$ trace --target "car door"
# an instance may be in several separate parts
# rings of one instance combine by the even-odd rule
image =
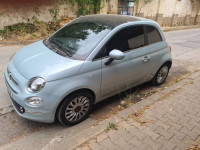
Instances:
[[[169,51],[167,42],[163,40],[157,28],[153,26],[147,25],[145,26],[147,38],[148,43],[148,47],[151,49],[151,55],[150,53],[151,61],[151,70],[150,75],[152,79],[154,75],[155,75],[159,68],[162,63],[164,63],[162,59],[165,54],[169,54]]]
[[[142,83],[146,81],[149,74],[150,60],[150,50],[146,45],[146,41],[144,33],[144,28],[141,24],[140,26],[136,25],[138,26],[132,26],[121,30],[112,37],[106,44],[102,50],[107,56],[102,59],[102,74],[101,93],[101,97],[106,97],[115,93],[131,87],[132,86]],[[104,64],[108,61],[109,57],[108,56],[110,51],[114,50],[112,49],[116,49],[122,51],[125,55],[124,59],[120,60],[115,60],[110,64],[108,65]]]

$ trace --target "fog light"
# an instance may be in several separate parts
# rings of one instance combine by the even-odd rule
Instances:
[[[25,109],[21,106],[20,105],[19,109],[21,113],[24,113],[25,111]]]
[[[43,100],[41,98],[37,97],[28,97],[30,98],[26,98],[28,99],[26,100],[29,105],[33,107],[37,107],[42,105],[43,104]]]

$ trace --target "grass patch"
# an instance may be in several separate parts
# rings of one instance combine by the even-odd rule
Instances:
[[[34,16],[32,18],[33,23],[38,24],[40,24],[40,22],[38,18]]]
[[[109,132],[111,129],[116,130],[118,129],[116,124],[112,123],[109,123],[109,124],[104,131],[107,132]]]
[[[41,21],[35,16],[34,15],[31,19],[32,22],[26,23],[20,23],[12,25],[6,26],[5,26],[3,30],[0,30],[0,37],[1,37],[6,41],[23,41],[28,40],[43,39],[48,37],[60,28],[70,21],[74,19],[73,18],[65,17],[59,20],[57,19],[53,22],[48,22],[48,23]]]

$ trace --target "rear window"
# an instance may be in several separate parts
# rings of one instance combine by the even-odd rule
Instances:
[[[146,26],[146,27],[147,34],[148,44],[152,44],[162,41],[161,35],[160,34],[158,30],[156,30],[158,29],[152,26]]]

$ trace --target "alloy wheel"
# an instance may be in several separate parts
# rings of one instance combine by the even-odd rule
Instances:
[[[166,78],[168,74],[169,69],[168,68],[167,66],[163,66],[158,73],[157,77],[157,81],[159,84],[163,82]]]
[[[65,112],[65,116],[66,120],[68,120],[70,122],[75,122],[79,120],[84,117],[87,113],[89,109],[90,105],[90,102],[88,98],[84,96],[80,96],[78,97],[73,99],[66,108]]]

